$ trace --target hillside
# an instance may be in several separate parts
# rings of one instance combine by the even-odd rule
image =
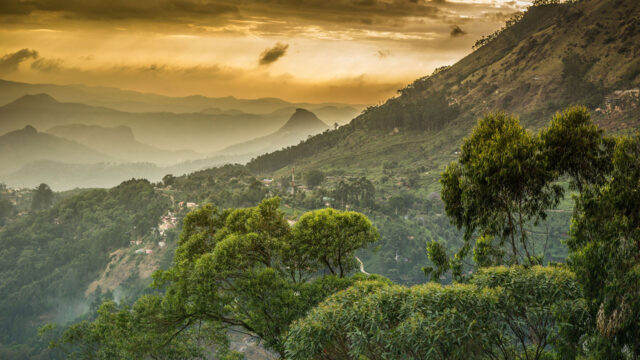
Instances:
[[[447,164],[458,158],[461,142],[485,112],[503,109],[520,116],[527,128],[534,131],[549,122],[554,112],[572,104],[587,104],[597,122],[610,133],[624,133],[639,128],[640,122],[640,22],[640,3],[632,0],[590,0],[574,4],[546,5],[531,8],[523,17],[483,43],[471,54],[454,65],[417,80],[383,105],[370,108],[347,125],[314,136],[300,144],[260,156],[245,166],[229,165],[180,176],[178,169],[216,164],[216,159],[197,160],[167,168],[151,168],[155,182],[165,173],[175,174],[152,186],[144,182],[129,182],[108,191],[98,190],[71,197],[47,211],[22,218],[0,231],[0,250],[7,253],[0,268],[7,273],[3,288],[20,289],[21,299],[14,297],[2,303],[5,315],[14,310],[18,315],[2,334],[4,341],[21,340],[34,333],[25,321],[37,322],[27,305],[16,304],[22,299],[34,301],[33,309],[45,314],[42,322],[52,319],[51,305],[38,302],[41,292],[49,291],[67,300],[84,292],[95,280],[109,289],[128,286],[125,278],[142,281],[134,269],[138,266],[146,271],[158,264],[138,259],[129,241],[142,237],[150,244],[157,244],[156,226],[170,207],[177,209],[179,202],[211,203],[222,208],[251,206],[268,196],[280,196],[286,220],[294,220],[307,210],[328,207],[355,210],[366,214],[380,231],[380,241],[356,253],[364,264],[362,271],[383,275],[400,284],[414,284],[427,282],[421,267],[429,265],[424,245],[431,240],[441,243],[449,250],[462,246],[462,234],[449,221],[440,198],[440,174]],[[567,253],[566,240],[574,204],[567,196],[542,224],[530,227],[531,236],[546,240],[542,254],[546,261],[565,261]],[[72,273],[69,277],[60,276],[60,285],[75,284],[70,292],[58,294],[53,285],[41,288],[36,286],[50,279],[14,278],[11,274],[29,274],[29,265],[42,262],[49,268]],[[45,166],[73,179],[85,173],[106,177],[96,169],[84,167],[77,174],[51,161]],[[312,170],[319,170],[323,176],[319,184],[309,185],[306,177]],[[78,212],[95,226],[86,229],[70,219]],[[206,111],[216,115],[245,116],[216,107]],[[74,251],[85,255],[78,266],[67,262]],[[45,251],[55,254],[57,263],[39,258]],[[259,141],[237,145],[241,149],[261,145]],[[142,193],[137,199],[129,200],[130,191]],[[68,239],[76,237],[82,241],[67,246]],[[298,187],[292,186],[292,167]],[[37,236],[26,232],[27,227],[37,232]],[[58,107],[46,97],[41,101]],[[308,113],[299,119],[313,120]],[[299,127],[285,125],[279,130]]]
[[[141,143],[136,140],[131,128],[125,126],[111,127],[107,128],[95,125],[74,124],[68,125],[58,126],[48,129],[47,133],[63,138],[74,141],[116,158],[125,159],[129,162],[149,162],[162,165],[166,165],[201,158],[204,156],[190,150],[176,151],[169,151]]]
[[[451,159],[446,155],[454,152],[477,118],[489,111],[502,110],[520,115],[523,122],[530,128],[535,128],[546,122],[553,113],[571,104],[585,104],[592,110],[598,123],[606,129],[614,131],[625,131],[640,125],[639,95],[637,90],[640,85],[640,3],[629,0],[592,0],[573,4],[543,5],[530,8],[522,17],[493,36],[475,51],[452,66],[439,69],[431,75],[417,80],[381,106],[369,108],[349,124],[329,133],[319,135],[297,146],[260,157],[248,165],[255,172],[271,172],[293,164],[328,168],[334,166],[365,170],[380,162],[368,160],[395,158],[402,163],[437,168]],[[342,161],[356,156],[362,161]]]
[[[245,142],[228,147],[215,154],[237,156],[238,162],[245,162],[256,156],[267,153],[286,147],[294,145],[307,138],[308,136],[315,135],[329,128],[326,124],[319,119],[314,113],[304,109],[298,108],[284,125],[274,133]]]
[[[25,164],[36,161],[43,160],[53,160],[65,163],[75,163],[82,164],[115,161],[116,159],[75,142],[57,137],[49,134],[38,132],[34,127],[27,125],[21,130],[16,130],[0,136],[0,174],[7,174],[17,170]]]

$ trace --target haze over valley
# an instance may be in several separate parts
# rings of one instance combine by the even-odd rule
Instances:
[[[633,0],[246,0],[121,1],[9,0],[0,4],[0,253],[0,359],[51,359],[363,360],[392,359],[451,360],[640,359],[640,33],[640,2]]]

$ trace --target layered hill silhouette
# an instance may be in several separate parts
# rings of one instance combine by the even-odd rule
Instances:
[[[77,124],[94,125],[105,127],[126,126],[130,128],[140,142],[161,148],[172,150],[189,149],[200,152],[212,152],[233,144],[272,132],[282,124],[283,119],[274,119],[252,114],[230,115],[215,115],[199,113],[171,113],[167,112],[145,113],[136,113],[124,112],[102,107],[98,107],[77,103],[62,103],[47,94],[38,94],[34,95],[26,95],[0,108],[0,134],[30,125],[37,128],[46,129],[57,126]]]
[[[307,138],[308,136],[317,134],[328,129],[328,125],[323,122],[313,113],[302,108],[298,108],[284,125],[274,133],[242,143],[228,147],[217,153],[216,155],[231,155],[240,156],[239,161],[245,160],[246,161],[258,155],[274,151],[286,147],[294,145]]]
[[[79,143],[115,158],[121,159],[128,162],[148,162],[156,164],[165,165],[173,164],[185,161],[203,158],[203,155],[190,150],[176,151],[171,151],[144,144],[136,140],[132,130],[126,126],[121,126],[108,128],[95,125],[73,124],[67,125],[57,126],[47,130],[47,133]]]
[[[9,103],[26,94],[32,95],[44,93],[49,94],[61,102],[70,103],[81,103],[98,107],[105,107],[120,111],[138,113],[153,112],[192,113],[200,112],[217,115],[269,115],[279,111],[293,109],[300,107],[314,111],[325,120],[331,122],[346,123],[361,111],[365,106],[356,104],[324,103],[317,104],[288,102],[277,98],[239,99],[231,96],[215,98],[198,95],[182,97],[171,97],[154,94],[123,90],[114,88],[74,85],[32,84],[0,80],[0,105]]]
[[[65,163],[88,164],[102,162],[111,162],[116,161],[116,159],[75,142],[57,137],[49,134],[38,132],[33,126],[27,126],[22,129],[10,132],[4,135],[0,136],[0,174],[6,174],[14,172],[20,168],[25,164],[41,160],[55,160]]]
[[[555,112],[574,104],[585,105],[592,111],[594,118],[602,127],[612,131],[625,131],[640,126],[639,95],[640,71],[640,2],[628,0],[593,0],[570,3],[533,6],[520,18],[509,22],[508,26],[479,42],[475,51],[452,66],[438,69],[431,75],[418,79],[382,105],[369,108],[347,125],[333,131],[315,136],[296,146],[261,156],[248,164],[252,171],[259,173],[276,171],[295,164],[316,167],[335,167],[366,171],[380,164],[385,159],[437,169],[450,161],[462,138],[471,130],[477,119],[487,112],[504,111],[518,115],[526,126],[533,129],[547,123]]]

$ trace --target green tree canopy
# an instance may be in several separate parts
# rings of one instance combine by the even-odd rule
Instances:
[[[36,211],[43,210],[48,208],[52,205],[53,199],[53,192],[47,184],[41,183],[35,190],[33,194],[32,204],[31,206],[32,210]]]
[[[346,277],[353,261],[353,252],[377,238],[377,232],[363,215],[324,210],[304,215],[292,231],[279,208],[279,198],[263,200],[258,207],[220,211],[210,205],[206,205],[186,216],[173,266],[168,271],[159,271],[154,274],[154,286],[164,292],[142,297],[131,307],[118,308],[106,302],[94,323],[80,323],[67,330],[57,344],[75,354],[95,353],[107,359],[112,353],[121,358],[186,358],[196,356],[204,345],[216,344],[220,356],[233,356],[226,345],[227,332],[234,331],[249,334],[260,339],[265,347],[283,355],[285,342],[290,324],[327,296],[352,284],[362,275],[351,279]],[[325,266],[334,269],[333,274],[323,276],[316,273]],[[324,246],[327,251],[319,252],[319,246]],[[309,236],[312,232],[322,236]]]
[[[640,138],[637,134],[634,138],[620,138],[617,142],[613,156],[611,174],[603,184],[586,186],[577,199],[571,234],[568,244],[571,251],[569,262],[584,287],[585,296],[589,301],[592,316],[597,320],[592,329],[594,340],[591,344],[599,358],[623,359],[625,351],[633,360],[640,357],[640,267],[640,175]]]
[[[514,263],[535,264],[543,260],[535,243],[531,242],[528,226],[537,224],[546,218],[548,210],[556,206],[564,195],[564,190],[557,182],[561,176],[567,175],[576,189],[580,189],[589,184],[602,182],[609,170],[612,142],[591,122],[589,112],[583,107],[573,107],[555,115],[548,127],[534,135],[522,128],[517,119],[501,113],[488,115],[481,119],[468,138],[464,139],[459,159],[448,166],[441,176],[442,194],[446,213],[454,224],[465,231],[465,244],[451,262],[440,264],[453,270],[456,276],[460,276],[461,261],[471,249],[472,240],[476,235],[474,258],[480,266]]]
[[[551,183],[555,174],[545,166],[545,160],[540,150],[540,140],[521,127],[517,118],[498,113],[488,115],[479,121],[469,138],[464,141],[458,161],[450,164],[441,176],[442,196],[447,214],[455,225],[465,230],[465,239],[470,240],[476,232],[484,236],[495,236],[499,241],[500,246],[507,243],[511,251],[508,263],[536,263],[535,250],[529,242],[525,226],[529,222],[536,223],[547,216],[545,210],[556,205],[562,194],[562,188]]]
[[[306,185],[310,187],[310,188],[314,188],[320,185],[321,185],[325,178],[325,173],[320,170],[316,169],[312,169],[304,173],[304,178]]]
[[[580,297],[580,290],[572,273],[566,269],[535,267],[531,269],[498,267],[484,269],[468,284],[444,286],[432,283],[409,288],[392,284],[380,279],[361,282],[330,297],[308,313],[306,317],[295,322],[286,343],[287,360],[369,359],[540,359],[553,357],[571,360],[580,352],[579,337],[581,323],[584,319],[584,307]]]

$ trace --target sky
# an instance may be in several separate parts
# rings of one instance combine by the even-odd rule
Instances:
[[[468,54],[477,39],[500,28],[508,17],[526,8],[530,1],[518,0],[143,0],[1,0],[0,6],[0,79],[33,83],[78,84],[113,87],[174,96],[202,95],[215,97],[232,96],[243,98],[276,97],[291,101],[379,104],[417,78],[428,75],[437,67],[452,64]]]

